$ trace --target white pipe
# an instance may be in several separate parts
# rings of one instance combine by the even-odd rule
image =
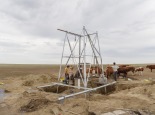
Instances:
[[[101,62],[102,71],[103,75],[104,75],[103,71],[104,73],[104,70],[102,62],[102,58],[101,53],[100,46],[99,42],[100,43],[98,36],[98,32],[96,32],[97,39],[98,43],[99,53],[100,60]]]
[[[85,57],[86,53],[86,49],[85,44],[86,39],[85,41],[86,37],[84,37],[84,59],[83,57],[84,61],[84,73],[83,71],[84,75],[84,87],[87,88],[87,84],[86,71],[86,55]]]
[[[68,95],[58,98],[59,101],[64,99],[67,98],[75,96],[81,94],[91,91],[93,90],[85,90],[77,93],[76,93]]]

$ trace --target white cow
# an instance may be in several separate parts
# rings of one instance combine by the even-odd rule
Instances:
[[[138,72],[138,75],[141,75],[142,77],[144,69],[143,67],[139,67],[135,69],[135,72]]]

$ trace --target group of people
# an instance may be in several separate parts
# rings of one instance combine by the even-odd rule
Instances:
[[[78,69],[74,75],[73,66],[71,65],[67,65],[65,68],[65,78],[64,82],[67,84],[69,84],[69,81],[72,81],[72,85],[74,85],[74,78],[80,78],[80,77],[82,74],[82,67],[80,64],[79,69],[79,71]],[[117,71],[119,67],[118,64],[117,66],[115,62],[114,62],[112,67],[113,69],[113,76],[115,81],[117,81],[117,72],[119,71]]]
[[[74,85],[74,78],[79,78],[81,73],[82,76],[82,67],[80,64],[79,69],[79,71],[78,69],[74,75],[73,66],[69,65],[68,64],[65,68],[65,80],[64,80],[66,84],[69,84],[70,79],[72,81],[72,85]]]

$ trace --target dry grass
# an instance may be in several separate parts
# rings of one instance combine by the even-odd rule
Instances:
[[[30,115],[43,114],[47,115],[52,114],[51,110],[55,113],[59,112],[64,115],[70,115],[72,114],[66,111],[70,111],[84,115],[90,111],[95,113],[99,115],[105,112],[113,111],[119,108],[132,109],[134,110],[143,109],[151,111],[155,113],[155,85],[144,79],[151,79],[151,80],[155,79],[155,69],[152,73],[148,68],[144,68],[143,76],[139,76],[137,73],[133,75],[129,72],[127,76],[136,80],[130,81],[126,81],[120,77],[118,80],[117,86],[115,91],[111,94],[107,95],[103,95],[95,93],[91,93],[89,100],[85,99],[83,95],[71,98],[65,100],[64,104],[60,104],[56,103],[57,100],[60,95],[62,96],[66,94],[70,93],[70,89],[67,90],[59,94],[48,92],[38,91],[35,87],[39,85],[56,81],[59,69],[59,65],[42,65],[38,64],[34,65],[30,65],[18,64],[20,65],[12,64],[0,64],[0,81],[5,83],[4,88],[9,96],[5,98],[6,108],[8,104],[9,112],[16,114],[20,114],[19,111],[29,112],[24,114]],[[144,67],[148,64],[132,64],[133,66],[137,67],[141,66]],[[3,109],[0,104],[0,114],[4,113],[1,109]],[[62,69],[64,69],[64,65]],[[106,67],[106,65],[103,66]]]

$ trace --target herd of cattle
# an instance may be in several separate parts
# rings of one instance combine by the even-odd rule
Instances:
[[[132,72],[133,74],[138,73],[138,75],[143,75],[144,67],[136,67],[128,65],[119,65],[119,69],[118,67],[117,72],[118,76],[117,74],[118,78],[121,74],[125,79],[127,76],[128,72]],[[94,66],[96,67],[87,68],[86,73],[89,74],[87,73],[93,74],[97,74],[99,77],[102,73],[102,69],[100,67]],[[107,66],[104,72],[104,75],[108,78],[112,76],[114,72],[113,73],[113,69],[112,66]],[[152,69],[155,69],[155,65],[147,65],[146,68],[149,68],[151,71],[152,73]]]
[[[144,67],[139,67],[135,68],[134,66],[126,65],[119,65],[119,67],[117,71],[118,73],[118,78],[122,73],[123,77],[125,77],[126,79],[127,73],[131,71],[133,74],[137,72],[138,72],[139,75],[142,75],[144,70]],[[112,74],[113,76],[113,68],[110,66],[108,66],[105,71],[104,73],[107,78],[109,78]],[[151,71],[152,73],[152,69],[155,69],[155,65],[147,65],[146,68],[149,68]]]

